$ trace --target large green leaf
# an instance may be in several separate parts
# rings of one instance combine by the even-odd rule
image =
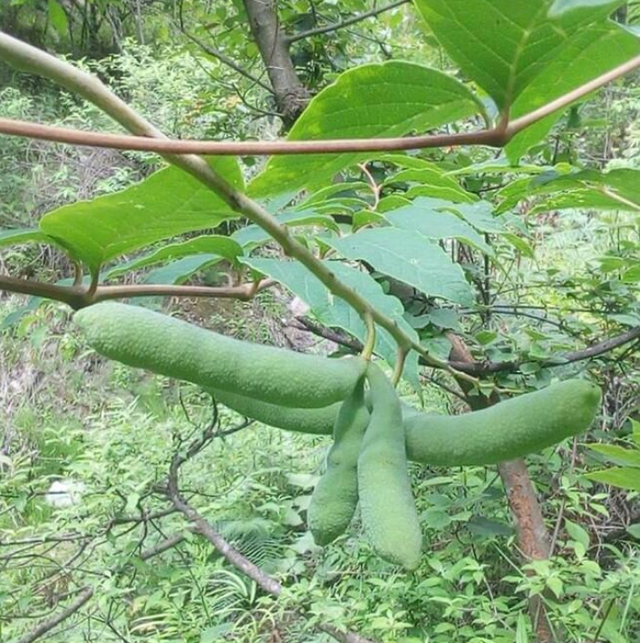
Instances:
[[[51,243],[50,239],[38,229],[30,228],[25,228],[21,229],[13,229],[0,231],[0,247],[22,244],[29,243]]]
[[[408,183],[414,185],[406,196],[411,199],[414,194],[447,200],[454,202],[470,203],[478,200],[475,195],[464,190],[455,178],[447,176],[444,171],[434,167],[416,169],[407,169],[400,172],[385,181],[384,185],[400,183]]]
[[[500,206],[501,210],[515,206],[519,201],[536,196],[550,195],[544,200],[540,202],[531,210],[532,214],[545,211],[580,208],[585,209],[640,211],[640,171],[633,169],[619,169],[604,173],[594,170],[586,170],[567,174],[551,173],[532,179],[522,179],[507,186],[496,195],[502,202]]]
[[[332,216],[319,213],[318,208],[309,208],[311,209],[289,212],[285,212],[277,215],[277,218],[280,223],[289,227],[310,226],[316,226],[337,231],[339,228]],[[257,225],[253,224],[245,227],[234,233],[232,237],[235,241],[243,247],[251,246],[252,247],[260,245],[270,240],[270,235]]]
[[[451,212],[440,211],[432,207],[429,200],[423,201],[419,198],[411,204],[386,213],[385,218],[395,227],[411,231],[415,231],[431,239],[438,240],[454,238],[473,246],[492,257],[493,251],[480,234],[466,222]]]
[[[194,178],[176,167],[170,167],[157,172],[141,183],[118,193],[58,208],[44,216],[40,223],[41,230],[54,239],[95,272],[106,262],[123,254],[137,250],[145,246],[189,231],[214,228],[223,220],[237,215],[214,193]],[[243,179],[236,159],[223,157],[214,161],[212,166],[236,187],[243,188]]]
[[[300,263],[273,259],[248,258],[241,260],[253,268],[275,279],[284,285],[309,306],[314,317],[325,326],[343,329],[364,342],[366,341],[367,329],[359,314],[344,301],[332,295],[324,285]],[[417,334],[403,317],[404,311],[402,304],[397,298],[385,294],[381,286],[367,273],[358,270],[338,261],[324,262],[339,279],[355,289],[377,309],[394,319],[400,327],[417,341]],[[397,345],[389,333],[379,327],[377,335],[376,352],[390,364],[394,366],[397,356]],[[417,353],[410,354],[405,367],[405,377],[419,389]]]
[[[328,87],[312,100],[309,106],[291,130],[288,140],[311,140],[402,136],[414,132],[426,132],[447,123],[473,115],[481,110],[480,103],[468,89],[455,79],[433,69],[407,62],[391,61],[381,64],[364,65],[343,73],[334,84]],[[360,161],[372,158],[372,154],[301,155],[272,157],[263,172],[250,184],[249,191],[252,196],[261,197],[296,188],[316,188],[345,168]]]
[[[494,216],[494,207],[490,202],[482,200],[471,203],[455,203],[441,199],[426,197],[420,197],[413,202],[419,203],[420,207],[426,208],[440,212],[451,212],[463,219],[473,227],[481,232],[491,234],[503,234],[506,232],[504,220],[504,216]],[[396,206],[387,208],[385,211],[391,211],[402,205],[408,205],[403,203]]]
[[[575,34],[585,31],[588,25],[604,20],[610,13],[611,7],[623,2],[574,3],[580,5],[580,11],[556,11],[554,20],[549,17],[550,10],[558,5],[552,0],[416,0],[416,5],[440,43],[465,73],[491,95],[501,109],[511,106],[518,97],[547,66]]]
[[[105,280],[115,278],[135,270],[140,270],[149,266],[170,261],[174,261],[183,257],[198,255],[218,255],[222,258],[233,261],[239,256],[243,254],[242,248],[238,242],[228,237],[217,235],[205,235],[183,242],[165,246],[125,264],[117,266],[104,275]]]
[[[624,489],[636,491],[640,491],[640,469],[628,467],[616,467],[611,469],[590,473],[586,477],[592,480]]]
[[[617,8],[625,4],[625,0],[554,0],[549,12],[549,17],[554,18],[563,17],[565,14],[572,13],[574,17],[578,11],[589,11],[592,7],[602,8],[608,16]]]
[[[588,445],[591,450],[606,456],[607,459],[615,464],[620,465],[636,467],[640,467],[640,450],[634,450],[622,447],[618,445],[601,444]]]
[[[221,257],[216,254],[203,254],[191,256],[181,258],[165,266],[160,267],[148,273],[144,281],[148,284],[164,285],[181,284],[198,272],[221,261]]]
[[[370,229],[339,239],[329,239],[324,241],[344,256],[352,260],[362,260],[370,264],[380,272],[405,283],[430,296],[439,297],[464,305],[470,305],[474,302],[472,292],[460,266],[453,263],[446,252],[436,244],[421,235],[397,228]]]
[[[636,36],[612,23],[606,23],[590,26],[572,37],[557,53],[544,69],[519,96],[511,108],[511,118],[522,116],[554,100],[628,60],[640,53],[640,42]],[[527,129],[512,140],[505,149],[511,162],[516,163],[527,150],[545,137],[561,115],[561,111],[556,113]]]

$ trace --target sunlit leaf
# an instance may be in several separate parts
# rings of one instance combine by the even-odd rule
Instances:
[[[291,130],[288,140],[309,140],[388,137],[402,136],[412,132],[424,132],[477,113],[482,109],[477,99],[463,84],[441,72],[414,63],[392,61],[381,64],[364,65],[344,72],[335,83],[316,96]],[[356,154],[355,153],[272,157],[264,170],[250,185],[250,194],[255,197],[262,197],[287,189],[317,187],[347,167],[376,156],[370,153]]]

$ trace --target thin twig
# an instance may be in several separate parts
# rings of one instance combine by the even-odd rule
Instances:
[[[184,35],[206,53],[232,69],[237,73],[268,92],[273,95],[273,89],[268,85],[236,63],[229,57],[216,48],[204,42],[189,32],[181,25],[181,30]]]
[[[65,609],[48,619],[43,621],[32,631],[15,642],[17,643],[32,643],[46,634],[77,612],[92,598],[94,591],[92,587],[85,587],[80,593],[77,599]]]
[[[640,338],[640,327],[636,327],[618,336],[603,341],[587,348],[567,353],[549,361],[541,361],[540,365],[546,368],[562,366],[599,357],[636,340]],[[476,376],[486,375],[501,372],[510,372],[517,371],[523,363],[522,361],[488,362],[461,362],[453,361],[449,364],[455,369]]]
[[[385,6],[361,13],[339,22],[312,29],[292,35],[286,37],[287,43],[291,44],[301,40],[339,30],[372,17],[375,17],[385,12],[392,10],[410,2],[412,0],[398,0]]]

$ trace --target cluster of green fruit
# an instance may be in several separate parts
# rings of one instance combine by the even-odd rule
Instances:
[[[106,302],[78,312],[74,318],[92,347],[101,354],[125,364],[196,384],[213,392],[217,400],[241,414],[274,427],[311,434],[334,435],[325,472],[314,491],[308,514],[309,525],[317,544],[327,545],[347,530],[359,503],[363,527],[376,552],[384,559],[413,570],[421,559],[422,538],[420,524],[409,481],[407,461],[443,466],[487,465],[527,455],[588,429],[600,405],[600,389],[584,380],[571,380],[494,405],[488,409],[459,416],[430,415],[402,403],[390,381],[378,366],[360,357],[336,359],[310,355],[238,341],[141,307]]]

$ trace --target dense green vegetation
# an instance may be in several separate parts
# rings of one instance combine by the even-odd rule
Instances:
[[[75,132],[155,134],[143,117],[173,140],[245,141],[249,147],[197,161],[139,150],[128,139],[114,149],[0,135],[0,641],[316,642],[379,643],[636,642],[640,637],[640,361],[640,143],[637,64],[598,79],[639,56],[640,4],[615,0],[516,0],[314,1],[25,0],[0,4],[0,133],[6,120],[44,123]],[[336,140],[369,140],[367,151],[299,155],[266,154],[255,143]],[[375,138],[443,135],[413,149],[376,149]],[[220,339],[146,310],[162,312],[244,342],[274,346],[278,351]],[[100,311],[131,311],[105,299],[133,303],[140,326]],[[521,119],[566,96],[562,105],[520,128]],[[362,389],[360,352],[382,367],[368,367],[369,390]],[[68,60],[62,66],[7,35]]]

